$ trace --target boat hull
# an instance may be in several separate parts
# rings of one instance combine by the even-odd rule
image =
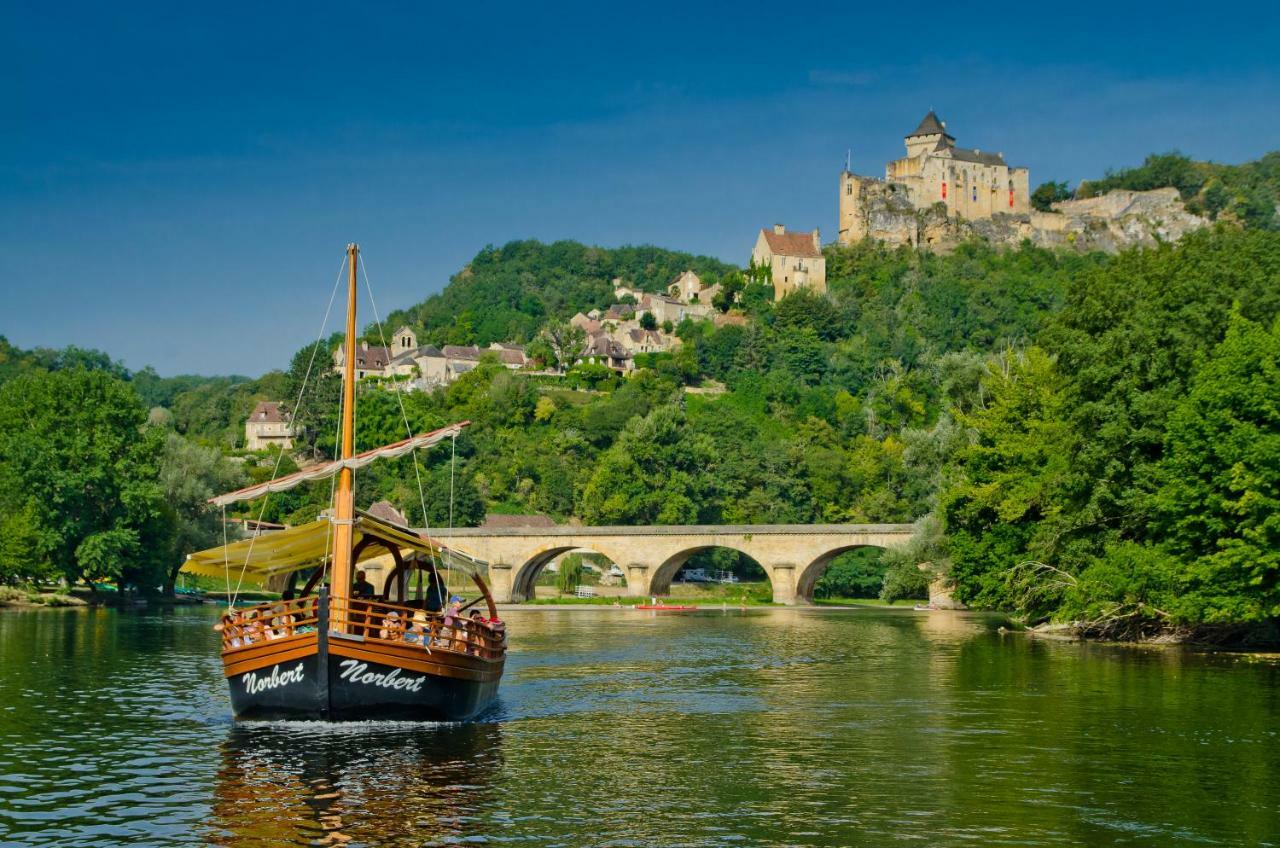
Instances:
[[[232,704],[237,720],[301,719],[342,721],[373,720],[461,721],[477,717],[492,705],[497,695],[503,663],[455,652],[412,645],[367,644],[361,641],[334,640],[323,653],[314,636],[293,637],[287,647],[272,642],[223,655]]]

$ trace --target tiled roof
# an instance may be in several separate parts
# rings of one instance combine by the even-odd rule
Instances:
[[[915,130],[906,137],[908,138],[925,135],[940,134],[946,135],[946,130],[942,123],[934,111],[930,110],[922,120]]]
[[[630,358],[631,354],[621,345],[605,334],[601,333],[591,337],[582,355],[587,356],[607,356],[615,358]]]
[[[287,411],[282,410],[280,402],[261,401],[257,404],[250,416],[250,420],[256,422],[283,423],[288,421],[291,417]]]
[[[407,517],[397,509],[387,500],[381,500],[371,505],[366,511],[370,516],[402,526],[408,526]]]
[[[951,147],[950,151],[951,157],[956,160],[994,166],[1007,164],[1000,153],[985,153],[978,150]]]
[[[392,357],[388,348],[379,346],[370,346],[366,347],[358,347],[356,351],[356,367],[373,370],[384,370]]]
[[[478,361],[482,355],[482,351],[477,347],[472,346],[444,345],[443,352],[447,358],[454,359],[473,360]]]
[[[809,258],[818,258],[822,256],[821,252],[814,244],[811,232],[777,233],[769,229],[762,229],[761,232],[764,236],[771,252],[776,255]]]

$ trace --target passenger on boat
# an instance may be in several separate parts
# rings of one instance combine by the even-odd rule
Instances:
[[[460,651],[465,651],[465,644],[460,638],[463,634],[459,632],[463,626],[461,613],[462,599],[456,596],[452,596],[450,605],[443,618],[437,642],[438,646]]]
[[[487,623],[494,639],[499,645],[505,641],[505,622],[496,617],[489,619]]]
[[[413,614],[413,623],[408,631],[404,636],[404,640],[411,644],[421,644],[421,646],[426,646],[426,614],[420,610]]]
[[[282,638],[293,635],[295,618],[291,613],[293,596],[292,590],[287,590],[282,594],[281,602],[272,607],[273,616],[271,620],[271,627],[267,632],[267,638],[272,639]]]
[[[468,653],[479,656],[484,642],[484,632],[487,625],[482,613],[478,610],[473,610],[470,617],[468,632],[468,643],[469,641]]]
[[[244,617],[243,638],[246,645],[264,641],[265,637],[263,624],[259,617],[258,610],[245,610]]]
[[[379,638],[393,641],[400,640],[403,636],[405,631],[404,626],[397,611],[393,610],[388,612],[382,621],[379,633]]]
[[[352,597],[357,598],[372,598],[376,593],[373,584],[368,581],[365,570],[357,570],[355,577],[355,581],[352,587]]]
[[[438,613],[444,609],[444,591],[443,582],[433,570],[430,574],[430,578],[424,606],[428,612]]]
[[[224,620],[214,625],[213,629],[217,632],[222,633],[224,644],[229,648],[238,648],[245,644],[241,636],[241,628],[234,623],[233,614],[229,614]]]

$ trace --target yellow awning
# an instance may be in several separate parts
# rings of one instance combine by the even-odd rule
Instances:
[[[329,519],[323,518],[307,524],[210,549],[189,555],[181,570],[185,573],[211,577],[223,577],[229,572],[238,581],[242,572],[244,580],[263,583],[270,577],[322,565],[327,555],[332,555],[332,527]],[[371,536],[384,540],[403,552],[420,552],[437,558],[447,567],[483,577],[487,564],[428,541],[410,530],[387,523],[359,511],[354,524],[353,544],[358,545],[365,538]],[[359,556],[360,561],[386,554],[388,550],[383,545],[372,544],[364,547]]]

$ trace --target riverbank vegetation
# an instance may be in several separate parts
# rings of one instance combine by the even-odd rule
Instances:
[[[1176,244],[1109,256],[967,244],[946,256],[873,244],[827,248],[829,293],[745,303],[742,324],[683,323],[681,349],[626,378],[525,377],[487,361],[443,390],[403,395],[404,414],[416,432],[466,418],[474,423],[456,442],[424,457],[420,502],[411,457],[373,465],[357,481],[360,505],[387,497],[419,524],[476,524],[488,513],[537,513],[590,523],[920,522],[911,550],[878,556],[854,552],[837,559],[817,586],[818,597],[921,598],[929,581],[943,575],[968,605],[1008,610],[1026,621],[1079,621],[1084,632],[1113,638],[1167,634],[1231,640],[1266,633],[1280,615],[1280,420],[1276,408],[1280,296],[1280,233],[1223,224]],[[255,399],[294,397],[310,348],[300,351],[291,370],[252,380],[163,379],[126,371],[93,351],[33,352],[0,348],[0,579],[112,579],[142,587],[164,587],[185,550],[217,541],[223,524],[203,503],[215,491],[271,476],[278,457],[235,450],[232,435]],[[485,252],[438,297],[400,316],[434,339],[471,342],[512,333],[458,320],[447,303],[490,314],[495,295],[533,323],[601,304],[612,274],[641,275],[650,291],[693,259],[679,254],[609,251],[528,242]],[[383,385],[361,385],[358,445],[369,447],[404,437],[400,400]],[[290,523],[311,518],[328,498],[327,486],[279,494],[241,514]],[[308,412],[335,391],[326,377],[297,412],[314,437],[299,455],[280,458],[281,473],[332,449],[331,420]],[[711,551],[697,566],[748,574],[753,564],[731,551]],[[705,263],[708,277],[738,273]],[[687,392],[713,380],[718,394]],[[564,255],[570,271],[547,272]],[[550,286],[587,275],[589,284]]]

